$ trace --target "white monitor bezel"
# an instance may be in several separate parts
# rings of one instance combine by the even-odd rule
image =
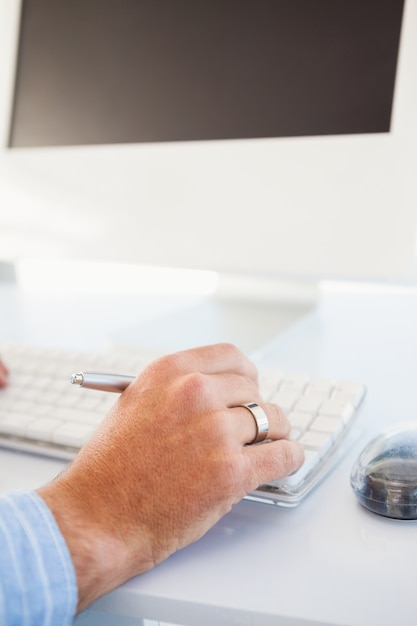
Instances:
[[[174,149],[181,184],[185,190],[190,162],[195,161],[200,169],[191,172],[190,185],[204,190],[205,179],[200,174],[202,168],[212,169],[219,177],[222,188],[215,194],[207,188],[201,202],[204,213],[204,232],[211,243],[205,246],[193,241],[193,230],[198,226],[191,215],[193,199],[183,190],[179,195],[154,199],[142,194],[134,201],[147,209],[150,221],[140,228],[143,235],[140,254],[135,255],[133,238],[113,249],[114,260],[119,260],[212,269],[213,260],[212,245],[218,245],[218,269],[288,276],[396,280],[407,278],[415,247],[416,206],[414,195],[412,166],[417,156],[417,0],[406,0],[393,111],[392,129],[389,134],[272,140],[185,143],[179,146],[107,146],[76,148],[7,149],[12,107],[21,4],[21,0],[2,0],[0,4],[0,164],[4,172],[12,172],[10,180],[20,183],[15,173],[21,169],[29,190],[35,178],[42,205],[57,204],[52,182],[59,181],[60,170],[70,169],[82,158],[97,175],[106,178],[115,158],[126,159],[126,177],[138,163],[144,170],[149,166],[166,173],[171,166]],[[293,192],[296,197],[319,190],[329,210],[336,198],[340,203],[340,217],[350,207],[367,191],[365,182],[353,180],[354,193],[349,189],[345,170],[359,159],[351,174],[354,178],[365,163],[376,162],[369,170],[369,176],[380,176],[383,185],[390,176],[397,178],[401,188],[399,221],[378,213],[378,205],[387,195],[384,189],[377,190],[369,199],[375,203],[374,213],[367,221],[379,220],[386,237],[373,250],[371,241],[368,257],[365,240],[349,260],[345,250],[344,258],[332,268],[320,266],[320,261],[308,268],[308,256],[313,248],[298,263],[288,243],[288,235],[276,244],[281,248],[276,254],[268,251],[273,242],[266,227],[258,234],[246,223],[241,243],[243,251],[234,256],[227,251],[228,240],[206,216],[220,195],[229,206],[247,200],[233,193],[238,183],[251,177],[253,164],[262,159],[266,166],[271,163],[286,174],[282,190],[271,189],[275,171],[267,172],[261,182],[263,187],[258,199],[255,195],[257,180],[248,190],[253,206],[259,203],[259,213],[267,212],[270,195],[280,205]],[[73,232],[66,250],[60,241],[45,254],[61,254],[97,258],[106,258],[107,248],[98,241],[77,240],[78,226],[83,224],[83,209],[81,201],[79,213],[75,210],[72,217]],[[82,193],[101,207],[101,234],[104,240],[112,235],[111,223],[115,198],[109,197],[108,190],[96,196],[84,179],[79,190],[67,194],[61,205],[68,208]],[[157,218],[152,222],[152,214],[171,198],[177,217],[160,238],[158,250],[153,249],[152,240],[158,227]],[[316,153],[322,156],[328,170],[328,181],[314,169]],[[231,216],[224,215],[225,232],[233,232],[233,224],[239,216],[238,208],[232,208]],[[306,229],[301,229],[299,247],[310,246],[309,231],[315,224],[307,221]],[[191,222],[190,232],[175,232],[176,221],[185,222]],[[354,226],[346,231],[346,239],[354,238],[359,220],[359,213]],[[51,241],[38,234],[34,249],[41,249],[43,241]],[[1,241],[5,257],[13,256],[13,250]],[[27,242],[14,252],[18,258],[27,251]],[[391,205],[397,201],[394,186],[389,189]],[[292,237],[297,230],[296,216],[288,231]],[[171,246],[171,240],[175,236],[187,246]],[[388,155],[380,168],[376,161],[381,153]],[[54,180],[40,182],[47,171]],[[390,255],[390,240],[396,249],[397,255]],[[52,227],[49,234],[55,237],[60,233]],[[124,200],[137,189],[126,190]],[[24,210],[19,219],[28,219]],[[300,177],[306,189],[300,190]],[[48,189],[43,198],[42,185]],[[347,197],[340,198],[340,188]],[[243,214],[250,209],[243,204]],[[324,240],[317,247],[330,244]],[[337,244],[331,254],[337,255]],[[227,177],[222,175],[227,167]]]

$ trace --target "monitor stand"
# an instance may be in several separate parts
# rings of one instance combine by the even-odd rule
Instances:
[[[0,282],[15,283],[17,278],[14,263],[0,260]]]
[[[313,310],[318,302],[318,288],[315,282],[281,281],[273,279],[232,275],[221,275],[216,293],[201,298],[181,309],[136,327],[124,330],[111,338],[116,344],[133,346],[138,345],[165,352],[185,349],[196,346],[220,342],[229,342],[235,344],[246,353],[253,355],[286,329]]]
[[[224,342],[233,343],[246,353],[253,357],[285,330],[309,314],[317,306],[319,289],[314,281],[288,280],[243,274],[218,274],[216,291],[202,289],[203,295],[193,295],[186,291],[184,296],[174,288],[171,293],[157,291],[151,295],[122,291],[134,300],[134,309],[144,310],[143,319],[134,324],[118,324],[118,329],[108,331],[107,342],[111,346],[127,349],[143,348],[158,354],[181,350],[196,346]],[[122,264],[93,263],[91,268],[88,261],[79,266],[74,259],[65,264],[53,264],[52,268],[59,271],[59,280],[65,285],[69,278],[78,288],[82,277],[90,287],[95,281],[100,286],[104,275],[107,288],[118,287],[120,278],[124,276],[127,267]],[[31,274],[23,276],[22,263],[16,271],[12,264],[0,263],[0,281],[13,280],[17,275],[17,283],[25,285],[30,277],[33,288],[33,269],[54,289],[56,273],[52,272],[50,261],[38,266],[31,261],[30,266]],[[139,284],[148,277],[146,266],[129,266],[129,284],[136,280]],[[75,292],[82,300],[84,291]],[[132,314],[126,314],[126,320],[132,320]],[[94,290],[85,297],[94,297]]]

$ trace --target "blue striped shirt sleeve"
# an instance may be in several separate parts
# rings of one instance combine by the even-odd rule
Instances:
[[[5,626],[65,626],[72,623],[76,611],[77,597],[76,577],[67,546],[49,509],[41,498],[31,491],[20,491],[0,496],[0,625]]]

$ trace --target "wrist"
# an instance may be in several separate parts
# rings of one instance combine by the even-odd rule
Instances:
[[[129,543],[118,534],[115,521],[109,525],[105,512],[99,510],[92,498],[82,498],[79,493],[70,486],[65,484],[66,480],[58,480],[36,491],[51,511],[69,550],[77,581],[78,591],[77,613],[105,594],[111,591],[125,582],[134,575],[143,572],[152,567],[153,563],[146,550],[146,537],[138,538],[136,544],[142,544],[136,551],[129,550]]]

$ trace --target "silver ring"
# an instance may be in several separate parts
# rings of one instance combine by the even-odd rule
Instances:
[[[240,405],[241,406],[248,409],[252,415],[255,421],[257,431],[255,437],[248,445],[251,445],[263,441],[267,438],[269,429],[269,424],[267,416],[264,410],[256,403],[249,403]]]

